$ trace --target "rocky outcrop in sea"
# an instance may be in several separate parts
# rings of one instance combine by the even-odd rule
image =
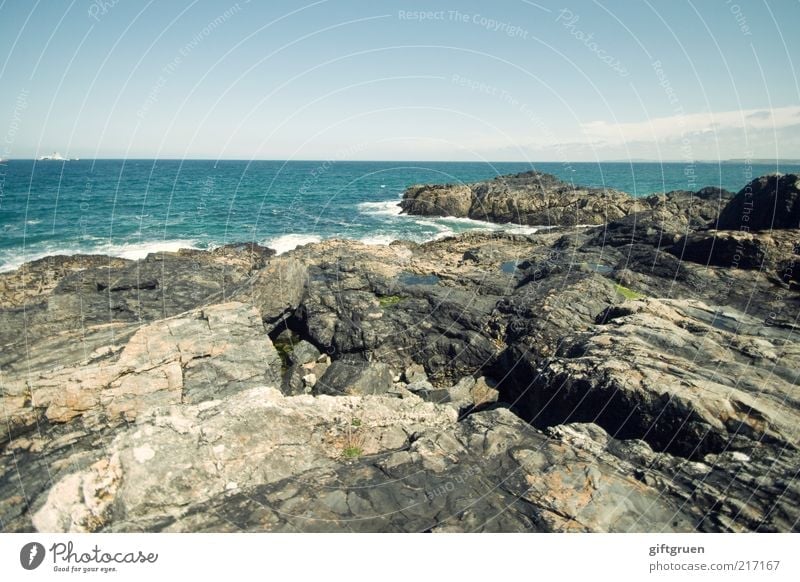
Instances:
[[[512,223],[535,226],[557,226],[600,225],[640,212],[652,212],[666,219],[677,214],[683,221],[696,226],[716,217],[732,196],[728,191],[712,187],[704,188],[697,192],[673,191],[666,194],[635,198],[624,192],[608,188],[585,187],[562,181],[553,175],[535,171],[530,171],[513,175],[499,176],[491,180],[472,184],[420,185],[407,188],[400,203],[403,212],[414,215],[459,217],[501,223]]]
[[[710,188],[634,199],[620,192],[575,188],[542,174],[530,173],[473,185],[412,187],[401,204],[406,212],[460,216],[551,227],[529,235],[475,232],[422,244],[400,241],[382,247],[331,239],[279,255],[255,244],[231,245],[211,251],[157,252],[138,262],[102,256],[49,257],[0,276],[0,383],[5,421],[0,432],[0,528],[4,531],[658,531],[797,531],[800,512],[799,394],[800,222],[797,175],[767,176],[749,183],[737,194]]]

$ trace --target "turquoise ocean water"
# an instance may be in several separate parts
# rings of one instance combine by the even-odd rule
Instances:
[[[189,247],[204,248],[232,242],[255,241],[283,251],[301,243],[334,237],[356,239],[381,245],[400,238],[423,241],[476,228],[530,229],[500,226],[463,219],[431,218],[401,216],[396,205],[405,188],[416,183],[469,182],[532,169],[551,173],[578,184],[619,189],[638,196],[671,190],[718,186],[737,192],[752,177],[774,172],[799,172],[800,166],[750,165],[731,163],[664,164],[652,163],[519,163],[282,161],[114,160],[46,161],[16,160],[0,162],[0,271],[9,270],[25,262],[51,254],[101,253],[138,259],[151,251]]]

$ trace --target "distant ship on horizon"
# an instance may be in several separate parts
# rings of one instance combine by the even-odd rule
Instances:
[[[72,160],[63,156],[58,152],[53,152],[53,153],[39,157],[37,161],[78,161],[78,157]]]

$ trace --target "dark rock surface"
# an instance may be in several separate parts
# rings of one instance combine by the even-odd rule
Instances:
[[[746,230],[755,231],[779,229],[800,229],[800,185],[798,176],[793,174],[781,175],[775,174],[755,179],[744,187],[720,214],[716,228],[730,230]]]
[[[527,235],[473,232],[420,245],[404,241],[381,247],[336,239],[305,246],[278,257],[258,245],[232,245],[209,252],[158,253],[140,261],[82,256],[39,260],[0,277],[0,386],[6,421],[0,437],[0,530],[15,531],[798,531],[800,401],[798,229],[727,229],[717,214],[736,211],[739,198],[714,188],[642,198],[572,189],[546,176],[527,174],[467,187],[431,187],[406,200],[472,216],[483,205],[495,219],[512,220],[522,190],[538,198],[518,214],[522,222],[549,215],[560,224],[603,222],[596,227],[556,227]],[[749,185],[767,201],[774,185],[791,224],[794,180],[766,177]]]

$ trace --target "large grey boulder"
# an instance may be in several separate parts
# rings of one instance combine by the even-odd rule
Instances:
[[[412,186],[405,191],[400,207],[407,213],[428,216],[445,216],[468,217],[474,201],[473,191],[469,185],[459,184],[457,185],[422,185]]]
[[[314,388],[316,394],[338,395],[343,394],[351,395],[384,394],[390,391],[393,386],[393,375],[387,363],[337,360],[332,362],[323,375],[317,382]]]
[[[281,321],[285,320],[299,305],[304,294],[308,276],[307,270],[303,263],[290,257],[279,257],[271,260],[266,267],[258,271],[243,285],[232,293],[232,297],[237,300],[246,302],[255,306],[261,313],[269,331],[275,329]]]
[[[755,179],[744,187],[722,211],[716,225],[720,229],[759,231],[759,230],[790,229],[800,228],[800,178],[795,174],[773,174]]]

